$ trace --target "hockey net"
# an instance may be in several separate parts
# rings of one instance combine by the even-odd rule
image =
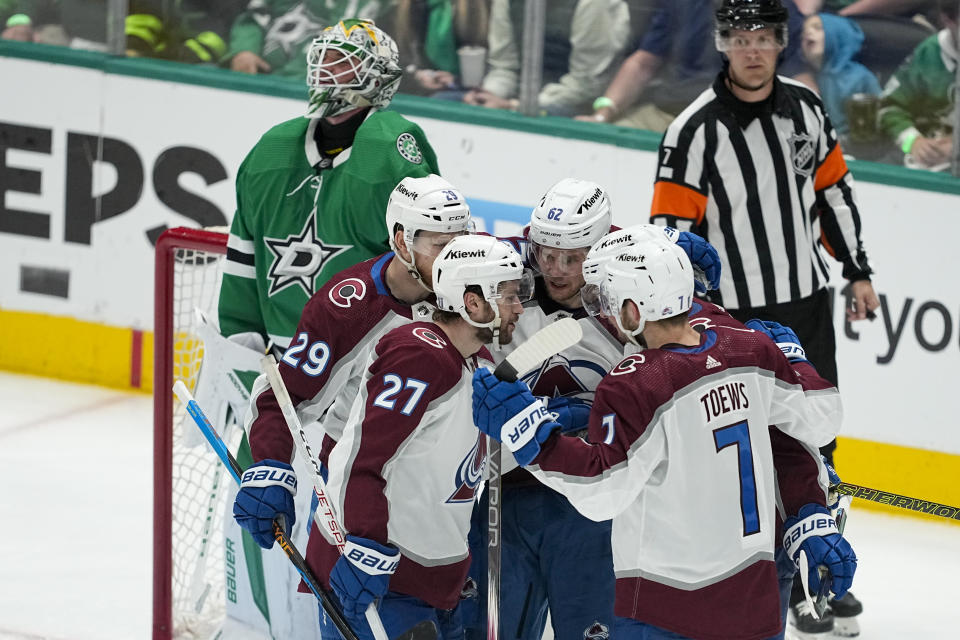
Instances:
[[[154,527],[153,638],[208,638],[217,633],[225,614],[225,558],[223,530],[224,506],[232,480],[172,393],[173,380],[182,380],[193,393],[203,357],[203,343],[195,331],[195,308],[215,319],[227,239],[226,229],[208,230],[177,228],[164,231],[156,245],[155,295],[154,446]]]

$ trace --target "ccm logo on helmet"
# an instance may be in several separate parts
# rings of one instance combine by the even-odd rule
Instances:
[[[448,259],[458,259],[476,257],[482,258],[487,256],[485,250],[452,250],[445,257]]]
[[[453,216],[448,219],[451,221],[456,221],[464,219],[468,216],[465,215],[461,215],[457,216]]]
[[[588,210],[600,199],[603,194],[602,189],[598,187],[592,195],[582,203],[578,210],[578,214],[582,214],[584,212]]]

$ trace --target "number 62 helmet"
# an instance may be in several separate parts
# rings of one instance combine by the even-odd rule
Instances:
[[[397,91],[402,74],[397,46],[393,39],[369,20],[348,19],[326,28],[311,44],[307,54],[307,84],[309,91],[308,118],[318,118],[336,116],[352,109],[370,106],[382,108],[388,105]]]

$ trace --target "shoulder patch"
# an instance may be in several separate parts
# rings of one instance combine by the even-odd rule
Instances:
[[[447,342],[434,332],[426,327],[417,327],[412,330],[413,335],[433,347],[439,349],[443,349],[447,344]]]
[[[637,354],[633,354],[624,358],[611,370],[609,375],[615,376],[628,374],[637,371],[637,365],[643,364],[645,361],[645,356],[639,353]]]
[[[404,132],[398,136],[396,143],[397,149],[401,156],[413,164],[421,164],[423,161],[423,155],[419,147],[416,139],[414,135],[408,132]]]
[[[352,304],[354,300],[362,300],[366,292],[366,284],[360,279],[351,277],[339,282],[329,289],[328,296],[332,303],[342,308],[349,308]]]

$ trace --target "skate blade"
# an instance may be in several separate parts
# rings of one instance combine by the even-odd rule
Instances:
[[[856,617],[846,618],[834,617],[834,624],[833,637],[850,638],[854,638],[860,636],[860,627]]]

